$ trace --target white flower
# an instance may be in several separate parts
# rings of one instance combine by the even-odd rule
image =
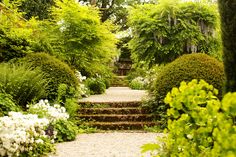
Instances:
[[[193,139],[193,136],[189,134],[187,136],[188,139]]]
[[[37,143],[38,142],[42,142],[42,138],[41,140],[40,137],[44,136],[45,132],[43,131],[45,127],[49,124],[49,121],[45,118],[41,119],[36,115],[31,114],[25,115],[19,112],[11,112],[10,111],[9,116],[0,117],[0,126],[4,126],[0,128],[0,156],[17,156],[22,153],[20,152],[28,151],[34,148],[31,148],[29,144],[32,143],[36,143],[36,139],[38,139]]]
[[[38,145],[39,143],[42,144],[45,142],[41,139],[39,139],[35,141]]]
[[[30,106],[29,110],[33,110],[37,112],[42,111],[44,114],[45,112],[45,118],[49,119],[50,122],[54,122],[60,119],[64,119],[65,120],[69,118],[69,114],[65,112],[67,111],[66,110],[65,108],[60,106],[59,104],[55,104],[52,106],[50,106],[49,102],[48,104],[48,100],[40,100],[39,103]]]

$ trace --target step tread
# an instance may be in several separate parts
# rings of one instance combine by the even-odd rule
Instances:
[[[101,108],[128,108],[135,107],[140,108],[142,104],[142,102],[140,101],[123,101],[107,102],[97,102],[81,101],[80,100],[79,105],[81,105],[82,108],[99,108],[101,107],[95,107],[99,105],[102,106]]]
[[[87,117],[124,117],[127,116],[125,117],[135,116],[133,117],[138,116],[154,116],[150,114],[90,114],[86,115],[80,114],[82,115],[78,115],[79,118],[80,116]]]
[[[144,124],[158,124],[158,122],[143,121],[141,122],[125,121],[120,121],[122,122],[89,122],[86,124],[99,125],[120,125],[125,124],[136,125],[134,124],[138,125],[141,124],[139,125]]]
[[[129,103],[142,103],[142,101],[128,101],[130,100],[124,101],[92,101],[94,102],[88,101],[81,101],[83,100],[79,101],[79,104],[115,104],[119,103],[120,105],[120,103],[124,104]]]
[[[110,107],[108,108],[81,108],[78,110],[82,110],[80,109],[85,110],[131,110],[135,109],[136,110],[137,109],[142,110],[142,108],[140,107],[126,107],[120,108]]]

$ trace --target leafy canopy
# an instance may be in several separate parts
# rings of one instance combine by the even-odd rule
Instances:
[[[61,56],[72,66],[82,71],[86,71],[86,73],[92,73],[102,67],[105,68],[108,64],[113,58],[116,54],[116,40],[114,35],[110,32],[111,25],[108,23],[101,23],[99,15],[99,11],[95,8],[86,6],[82,6],[78,3],[72,0],[55,0],[56,6],[52,8],[52,12],[54,19],[55,26],[54,33],[54,43],[52,43],[54,50]],[[96,66],[101,64],[101,67]]]
[[[172,0],[170,1],[162,0],[159,4],[155,5],[149,4],[135,6],[129,13],[129,24],[132,29],[133,37],[129,44],[132,54],[132,58],[137,62],[144,61],[151,66],[155,64],[164,63],[172,61],[179,56],[186,53],[203,52],[214,56],[219,57],[218,51],[220,48],[220,39],[217,33],[218,24],[218,15],[216,7],[214,4],[198,3],[191,2],[185,3],[181,3]]]

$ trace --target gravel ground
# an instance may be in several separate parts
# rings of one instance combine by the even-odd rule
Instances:
[[[153,133],[129,133],[115,132],[111,133],[106,133],[84,134],[80,134],[75,141],[57,144],[57,152],[55,156],[50,156],[53,157],[141,157],[140,147],[144,144],[149,143],[155,143],[156,141],[156,137],[159,136],[163,136],[163,134]],[[144,157],[149,157],[150,155],[148,154],[144,154]]]
[[[153,133],[135,132],[105,132],[107,133],[84,134],[80,134],[75,141],[57,144],[57,154],[50,157],[141,157],[140,147],[144,144],[148,143],[152,143],[156,142],[156,136],[162,136],[162,134]],[[139,101],[143,99],[147,94],[147,92],[143,90],[132,90],[127,87],[111,87],[107,89],[105,94],[99,95],[93,95],[87,98],[81,99],[80,98],[79,102],[122,102]],[[148,157],[151,156],[147,154],[143,157]]]
[[[141,101],[146,95],[147,97],[147,92],[144,90],[131,90],[130,88],[126,87],[109,87],[111,88],[107,89],[105,93],[101,95],[91,95],[90,97],[81,99],[80,98],[79,102],[118,102]]]

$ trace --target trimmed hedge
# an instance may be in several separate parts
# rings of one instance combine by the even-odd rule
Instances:
[[[200,80],[201,79],[205,80],[208,83],[212,85],[217,89],[219,90],[218,98],[222,98],[222,90],[225,79],[223,63],[205,54],[200,53],[197,53],[193,54],[183,55],[171,63],[165,66],[162,70],[157,76],[155,83],[154,89],[155,101],[157,104],[164,103],[164,99],[167,93],[174,87],[178,87],[182,81],[184,81],[188,82],[194,79]]]
[[[53,100],[57,98],[57,91],[60,84],[65,84],[71,87],[77,88],[78,84],[78,81],[74,73],[69,66],[65,63],[56,58],[55,57],[45,53],[36,53],[34,54],[30,54],[25,57],[24,60],[32,64],[33,67],[36,68],[38,67],[45,73],[46,77],[50,79],[48,91],[48,98],[51,100]]]

